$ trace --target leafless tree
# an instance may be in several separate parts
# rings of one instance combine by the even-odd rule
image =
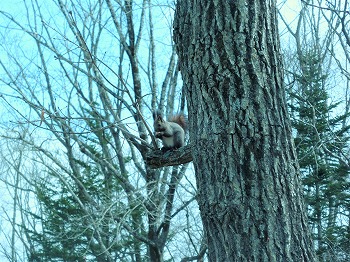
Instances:
[[[181,252],[182,257],[197,255],[201,241],[199,228],[192,225],[193,221],[200,227],[196,213],[192,212],[196,191],[191,177],[184,178],[188,165],[154,169],[145,163],[148,154],[157,149],[157,143],[153,135],[150,116],[152,111],[158,108],[168,114],[184,110],[184,95],[178,81],[178,64],[173,46],[171,29],[173,8],[170,4],[160,5],[149,0],[137,1],[95,1],[83,2],[55,0],[50,2],[33,0],[20,3],[26,17],[20,17],[20,13],[0,11],[3,24],[1,51],[8,58],[0,60],[2,89],[1,96],[3,104],[13,115],[2,120],[8,125],[2,132],[2,137],[30,147],[31,154],[26,160],[26,166],[35,163],[41,168],[38,176],[30,180],[31,188],[36,195],[39,207],[36,212],[22,205],[21,220],[27,230],[23,238],[30,239],[41,234],[53,214],[54,206],[61,207],[61,201],[66,200],[79,214],[62,213],[58,218],[73,227],[69,234],[64,231],[51,242],[49,234],[43,235],[52,248],[62,249],[75,239],[83,237],[86,245],[80,248],[81,259],[96,259],[100,261],[114,261],[118,259],[161,261],[177,252],[174,243],[179,243],[176,237],[180,232],[188,243],[186,251]],[[186,218],[192,222],[176,222],[183,230],[170,227],[180,214],[192,214]],[[30,245],[26,248],[29,259],[34,259],[41,251]],[[27,135],[23,136],[18,130],[27,127]],[[47,194],[52,194],[52,199],[46,199]],[[50,214],[47,206],[52,204]]]

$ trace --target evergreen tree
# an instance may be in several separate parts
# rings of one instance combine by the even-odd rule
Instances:
[[[346,122],[347,114],[339,114],[338,103],[330,103],[330,98],[326,89],[328,76],[322,68],[322,57],[313,50],[299,56],[300,73],[295,75],[296,88],[290,91],[290,107],[292,114],[292,124],[295,131],[295,141],[304,188],[304,194],[308,210],[309,221],[312,231],[317,253],[321,261],[328,261],[336,255],[342,257],[343,248],[335,249],[335,247],[341,247],[341,243],[350,241],[342,233],[343,229],[340,223],[341,215],[346,208],[344,200],[349,196],[349,167],[340,161],[340,156],[348,146],[349,136],[348,131],[350,127]]]
[[[115,179],[111,179],[108,183],[98,168],[80,162],[83,173],[81,180],[85,187],[89,196],[93,198],[89,200],[81,196],[80,198],[84,203],[84,209],[77,203],[75,197],[82,194],[77,187],[71,186],[72,193],[65,187],[59,179],[50,181],[38,182],[36,195],[37,195],[41,210],[41,217],[37,217],[37,221],[43,229],[39,231],[32,231],[25,227],[26,233],[35,244],[35,245],[28,256],[30,261],[85,261],[85,258],[92,258],[96,261],[109,261],[109,259],[100,247],[103,245],[108,247],[109,257],[129,259],[133,259],[135,255],[139,253],[135,249],[139,247],[140,242],[134,239],[115,223],[123,218],[125,223],[133,223],[126,220],[125,216],[128,212],[128,206],[121,203],[118,198],[121,191],[120,187]],[[135,208],[132,215],[135,219],[142,214],[139,208]],[[100,210],[96,208],[101,206],[101,202],[108,208]],[[86,208],[94,209],[94,212],[86,212]],[[60,174],[51,174],[51,177],[59,177]],[[94,221],[100,225],[92,225],[90,221]],[[67,181],[69,184],[74,185],[73,181]],[[90,218],[91,214],[94,214],[95,218]],[[142,223],[137,227],[142,228]],[[112,186],[113,191],[109,190]]]

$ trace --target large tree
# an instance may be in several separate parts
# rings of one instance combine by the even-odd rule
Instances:
[[[210,261],[311,261],[315,260],[302,199],[298,174],[298,165],[291,134],[291,127],[286,106],[277,24],[275,1],[178,0],[174,24],[174,35],[187,98],[190,123],[190,139],[198,189],[197,197],[204,228],[208,241],[208,256]]]

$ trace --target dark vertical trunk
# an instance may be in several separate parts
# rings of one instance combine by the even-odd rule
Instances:
[[[155,183],[159,175],[158,171],[152,170],[148,170],[147,177],[147,186],[148,196],[149,202],[147,210],[148,214],[148,239],[155,244],[148,244],[148,254],[150,261],[158,262],[162,262],[163,260],[162,256],[163,248],[159,246],[158,239],[158,224],[157,222],[159,218],[158,207],[159,203],[156,196],[158,195],[157,190],[157,183]]]
[[[174,25],[174,35],[187,97],[190,126],[190,140],[195,146],[192,153],[198,188],[198,201],[203,222],[208,241],[208,255],[210,261],[313,261],[314,257],[303,205],[298,177],[298,166],[294,149],[282,83],[282,69],[279,46],[275,2],[271,1],[178,0]]]
[[[150,261],[155,262],[162,262],[163,260],[162,250],[156,245],[157,246],[149,245],[148,246],[148,254]],[[158,240],[157,235],[156,229],[154,225],[150,225],[148,231],[148,238],[153,241],[156,240]],[[149,221],[154,221],[156,220],[149,219]]]

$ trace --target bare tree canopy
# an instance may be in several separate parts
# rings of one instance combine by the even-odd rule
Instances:
[[[13,252],[5,252],[15,261],[20,255],[13,243],[21,241],[27,259],[83,261],[81,260],[108,261],[124,260],[133,261],[160,261],[173,257],[189,257],[197,255],[202,241],[199,214],[190,210],[196,206],[194,202],[196,191],[190,171],[188,178],[183,179],[188,165],[154,169],[146,164],[146,156],[159,148],[153,133],[151,114],[156,108],[167,114],[184,110],[184,96],[178,83],[179,75],[171,31],[174,6],[170,4],[160,5],[147,0],[141,1],[98,1],[82,2],[57,0],[48,2],[34,0],[21,2],[18,14],[1,11],[3,42],[1,51],[4,58],[0,60],[2,90],[1,95],[2,102],[12,114],[4,117],[2,137],[9,141],[15,165],[7,154],[2,155],[16,176],[13,184],[11,177],[4,178],[16,191],[16,196],[13,200],[15,213],[7,217],[14,229],[9,244]],[[184,241],[179,245],[173,236],[178,234]],[[33,170],[24,172],[32,164]]]

